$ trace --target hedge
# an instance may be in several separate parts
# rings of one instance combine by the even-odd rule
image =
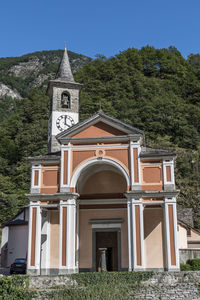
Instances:
[[[28,290],[29,284],[29,280],[28,276],[24,275],[15,275],[11,276],[4,276],[0,277],[0,300],[15,300],[24,299],[28,300],[31,299],[31,296]]]
[[[186,264],[182,263],[181,262],[180,266],[181,271],[199,271],[200,269],[200,258],[192,258],[194,259],[189,259]]]

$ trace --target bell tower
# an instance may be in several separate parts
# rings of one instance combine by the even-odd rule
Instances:
[[[60,151],[60,145],[56,139],[56,135],[65,130],[66,130],[75,124],[79,122],[79,92],[82,85],[74,81],[74,78],[71,69],[70,65],[67,50],[65,46],[63,55],[57,75],[55,80],[50,80],[47,91],[47,94],[50,98],[50,116],[48,124],[48,153],[54,153]]]

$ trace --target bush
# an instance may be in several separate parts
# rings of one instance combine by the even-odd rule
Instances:
[[[0,300],[14,300],[25,299],[27,300],[31,299],[31,295],[29,294],[28,289],[29,281],[28,276],[24,275],[17,275],[13,276],[4,276],[0,277]]]
[[[193,259],[189,259],[186,264],[182,263],[180,265],[180,270],[183,271],[200,271],[200,258],[195,258]]]
[[[182,263],[180,265],[180,270],[183,271],[191,271],[192,269],[190,264],[186,264]]]
[[[192,258],[194,259],[190,259],[186,262],[192,267],[190,268],[194,271],[199,271],[200,269],[200,258]]]

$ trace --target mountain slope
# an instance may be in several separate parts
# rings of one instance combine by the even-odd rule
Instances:
[[[51,51],[46,51],[36,52],[18,57],[0,58],[0,83],[4,84],[9,88],[18,93],[23,97],[25,97],[31,88],[40,88],[45,87],[50,79],[54,79],[56,75],[58,68],[59,64],[63,54],[63,50],[53,50]],[[77,71],[80,68],[86,63],[90,62],[92,59],[83,55],[68,51],[71,67],[73,72]],[[0,99],[2,98],[1,94],[3,94],[0,85]]]

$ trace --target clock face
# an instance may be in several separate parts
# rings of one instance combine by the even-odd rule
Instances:
[[[75,124],[75,123],[72,117],[68,115],[62,115],[58,117],[56,121],[56,125],[59,130],[62,131],[63,131],[69,128],[73,125]]]

